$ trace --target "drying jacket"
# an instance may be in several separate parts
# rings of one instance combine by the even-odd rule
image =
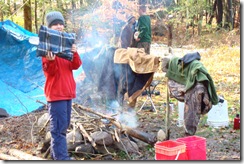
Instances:
[[[218,97],[215,88],[214,83],[210,75],[207,70],[199,60],[195,60],[186,65],[179,64],[179,58],[177,57],[175,57],[170,60],[168,70],[165,76],[181,84],[185,85],[185,92],[192,88],[196,83],[197,82],[207,82],[207,87],[209,94],[211,100],[213,105],[216,105],[218,102]]]
[[[71,61],[61,58],[57,56],[56,55],[55,60],[51,61],[48,60],[44,57],[42,57],[42,65],[44,73],[46,79],[44,91],[46,98],[48,102],[63,100],[68,100],[72,99],[76,97],[76,84],[73,76],[73,72],[71,71],[78,69],[82,63],[82,62],[77,52],[76,51],[73,55],[73,60]]]

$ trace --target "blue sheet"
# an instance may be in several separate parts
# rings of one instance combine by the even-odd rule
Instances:
[[[38,100],[46,104],[46,101],[43,88],[44,88],[45,78],[43,73],[42,68],[41,58],[36,56],[37,47],[29,43],[29,38],[32,36],[37,36],[37,34],[29,32],[20,26],[16,24],[9,20],[5,20],[7,21],[0,22],[0,96],[0,108],[4,109],[12,116],[19,116],[33,111],[37,109],[43,104],[35,102]],[[80,69],[74,72],[75,78],[83,71],[81,66]]]

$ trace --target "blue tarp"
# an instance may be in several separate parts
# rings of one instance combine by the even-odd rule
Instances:
[[[46,104],[46,101],[43,88],[44,88],[45,78],[42,69],[41,58],[36,56],[36,51],[37,47],[29,43],[29,38],[32,36],[37,36],[37,34],[32,33],[28,31],[16,24],[9,20],[5,20],[7,21],[0,22],[0,96],[1,94],[0,108],[4,109],[12,116],[19,116],[33,111],[37,109],[43,105],[41,103],[35,102],[38,100]],[[75,77],[82,72],[82,68],[74,73]]]

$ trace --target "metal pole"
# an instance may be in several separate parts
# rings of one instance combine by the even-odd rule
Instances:
[[[169,140],[170,136],[170,127],[169,129],[170,125],[170,114],[169,101],[169,97],[168,82],[168,78],[167,81],[167,86],[166,84],[167,88],[167,95],[166,93],[167,97],[167,101],[166,99],[167,103],[166,108],[166,113],[165,126],[166,130],[165,128],[166,135],[166,139]]]

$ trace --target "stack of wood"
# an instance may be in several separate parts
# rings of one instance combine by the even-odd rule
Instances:
[[[115,119],[114,115],[110,115],[95,111],[93,109],[82,106],[77,104],[73,104],[71,124],[67,136],[67,141],[68,151],[72,153],[75,157],[84,158],[88,157],[90,158],[103,157],[107,157],[111,158],[116,155],[117,150],[124,151],[127,155],[130,160],[130,153],[136,153],[140,154],[138,146],[138,142],[142,141],[145,143],[153,146],[157,141],[158,136],[140,131],[137,129],[124,124]],[[48,123],[49,121],[48,115],[46,112],[46,116],[42,115],[47,119],[40,118],[38,122],[44,122],[46,123],[39,124],[40,129],[39,134],[43,135],[45,139],[44,140],[38,149],[39,149],[45,159],[49,157],[50,151],[50,140],[51,140]]]

